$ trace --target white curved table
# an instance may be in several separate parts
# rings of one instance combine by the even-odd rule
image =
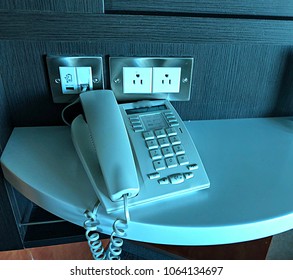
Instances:
[[[128,226],[126,238],[145,242],[182,245],[213,245],[246,241],[273,235],[293,228],[293,118],[279,118],[223,120],[185,122],[202,158],[211,182],[211,188],[194,193],[129,209],[131,220]],[[5,178],[21,193],[39,206],[68,221],[80,225],[84,223],[84,211],[93,207],[97,200],[96,195],[84,171],[71,141],[70,131],[69,127],[28,127],[24,128],[15,128],[2,155],[1,161]],[[100,232],[110,235],[115,216],[106,214],[101,206],[99,210]],[[119,211],[118,216],[123,217],[123,213]]]

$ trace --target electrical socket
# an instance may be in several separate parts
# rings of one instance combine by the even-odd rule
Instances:
[[[154,67],[153,70],[153,74],[152,89],[153,93],[180,93],[180,89],[181,67]]]
[[[166,99],[172,101],[185,101],[190,100],[194,59],[190,57],[109,57],[110,85],[116,97],[117,101],[127,102],[148,99]],[[125,71],[134,71],[130,68],[140,71],[148,68],[148,80],[150,80],[146,90],[142,90],[143,86],[141,84],[134,90],[133,80],[137,80],[134,72],[130,76],[125,75]],[[143,77],[142,82],[145,86],[147,80]],[[167,77],[164,75],[168,73]],[[130,85],[130,88],[126,85]]]
[[[123,67],[123,93],[127,93],[132,94],[139,93],[143,94],[145,93],[150,94],[152,91],[152,68],[150,67]]]

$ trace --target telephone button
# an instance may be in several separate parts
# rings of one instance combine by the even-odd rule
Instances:
[[[176,159],[173,157],[168,157],[170,158],[166,158],[165,161],[168,168],[172,168],[177,166],[178,165]]]
[[[166,137],[166,134],[164,129],[158,129],[160,130],[156,130],[155,133],[155,134],[157,137],[158,138]]]
[[[185,165],[189,164],[189,161],[186,155],[179,155],[181,156],[177,156],[177,159],[180,165]]]
[[[165,157],[169,157],[174,155],[173,151],[171,147],[164,147],[166,148],[162,148],[162,152]]]
[[[153,131],[145,131],[147,132],[143,132],[143,136],[145,140],[149,140],[154,139],[154,135]]]
[[[160,174],[157,172],[152,173],[148,174],[149,179],[153,180],[154,179],[160,178]]]
[[[198,169],[198,165],[196,164],[191,164],[187,166],[188,170],[194,170]]]
[[[145,130],[144,129],[140,123],[140,125],[138,124],[136,125],[134,125],[132,126],[134,131],[136,132],[140,132]]]
[[[173,146],[173,149],[176,155],[181,155],[185,153],[185,151],[182,145],[177,145]]]
[[[153,160],[156,160],[162,158],[162,155],[160,150],[158,149],[153,149],[149,151],[150,155]]]
[[[168,135],[168,136],[172,136],[177,135],[177,132],[175,128],[171,127],[167,128],[166,127],[166,131]]]
[[[154,149],[158,148],[158,144],[156,140],[148,140],[147,139],[146,144],[149,150],[150,149]]]
[[[187,172],[183,174],[185,178],[186,179],[190,179],[194,177],[194,174],[191,172]]]
[[[170,144],[167,138],[165,136],[164,138],[160,138],[159,137],[158,142],[160,146],[161,147],[166,147],[170,145]]]
[[[140,120],[139,116],[132,116],[128,118],[130,119],[128,120],[133,121],[140,121]]]
[[[184,175],[180,173],[176,173],[178,174],[175,174],[168,176],[169,180],[170,180],[171,184],[178,184],[183,183],[185,179],[184,180]]]
[[[169,184],[169,181],[167,177],[165,177],[163,178],[158,180],[158,183],[162,185]]]
[[[169,137],[169,139],[172,145],[176,145],[181,143],[181,142],[178,136],[173,136]]]
[[[165,164],[163,160],[155,160],[157,161],[153,161],[153,165],[156,171],[165,169],[166,168]]]
[[[179,125],[178,121],[170,121],[169,123],[170,127],[178,126]]]

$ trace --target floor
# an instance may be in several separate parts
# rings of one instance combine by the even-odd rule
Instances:
[[[92,260],[92,256],[88,246],[87,242],[78,242],[76,243],[65,244],[59,245],[42,247],[32,248],[21,250],[10,251],[0,252],[0,260]],[[102,240],[105,247],[108,242],[107,240]]]
[[[0,260],[92,260],[91,252],[90,251],[87,242],[79,242],[75,243],[65,244],[59,245],[42,247],[32,248],[21,250],[0,252]],[[266,258],[270,260],[293,260],[293,230],[274,236],[271,241]],[[206,249],[207,246],[201,249],[200,254],[198,253],[189,256],[188,259],[196,259],[195,256],[199,257],[201,256],[206,258],[206,255],[202,255],[204,251],[202,249]],[[161,252],[155,253],[154,258],[159,256],[159,258],[165,255],[159,254]],[[108,238],[103,241],[104,246],[108,246]],[[128,259],[134,259],[130,257],[135,257],[135,253],[136,252],[132,253]],[[250,243],[257,248],[259,243]],[[238,248],[243,249],[239,244]],[[198,250],[198,247],[192,251]],[[189,246],[189,254],[191,250]],[[241,257],[240,257],[240,259],[246,259]],[[204,259],[203,257],[198,259]]]

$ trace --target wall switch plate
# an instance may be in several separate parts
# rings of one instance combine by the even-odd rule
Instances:
[[[110,85],[118,101],[131,101],[147,99],[165,99],[173,101],[186,101],[190,99],[190,95],[193,67],[193,58],[189,57],[185,58],[186,57],[109,57],[110,77]],[[126,72],[131,68],[138,72],[143,71],[150,68],[152,73],[151,80],[151,85],[148,84],[149,80],[143,76],[142,82],[147,89],[146,92],[134,90],[133,81],[137,82],[133,75],[136,73],[129,73],[132,75],[126,75],[125,70]],[[152,90],[149,92],[149,87]]]
[[[53,56],[51,55],[46,57],[49,79],[53,100],[56,103],[70,103],[74,101],[79,93],[83,90],[86,84],[88,90],[95,90],[104,88],[103,74],[103,68],[102,57],[92,56],[82,56],[78,57],[76,56],[72,57],[68,56]]]

